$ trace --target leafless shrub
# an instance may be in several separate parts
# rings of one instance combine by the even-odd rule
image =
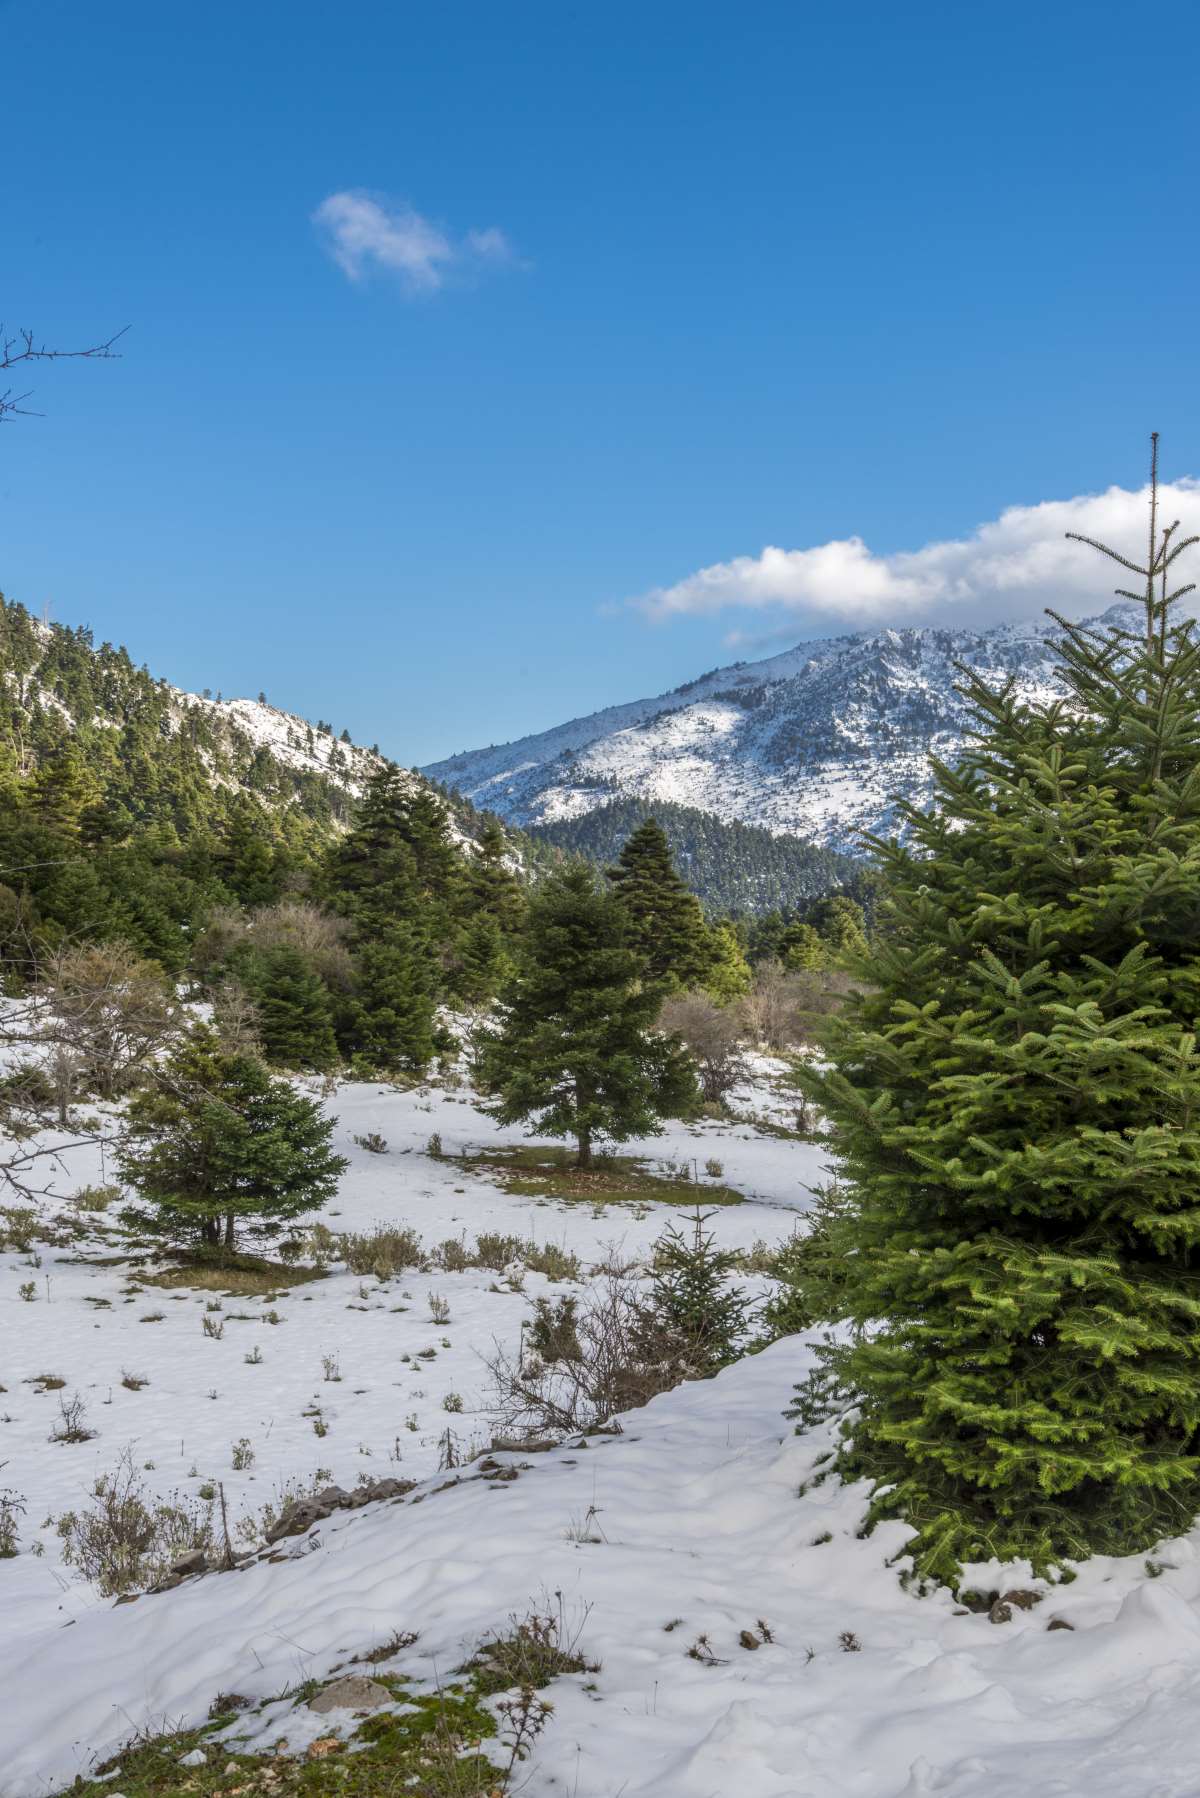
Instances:
[[[86,1408],[81,1396],[77,1393],[69,1399],[59,1396],[60,1416],[51,1433],[50,1441],[74,1444],[94,1439],[96,1432],[85,1425]]]
[[[621,1411],[638,1407],[675,1382],[669,1372],[649,1358],[646,1351],[646,1306],[633,1279],[608,1274],[590,1291],[582,1308],[572,1317],[576,1341],[561,1346],[575,1349],[549,1364],[523,1343],[516,1355],[497,1343],[486,1363],[493,1382],[492,1413],[500,1434],[517,1439],[571,1434],[601,1427]]]
[[[704,1098],[709,1103],[720,1104],[732,1089],[747,1077],[747,1069],[739,1040],[746,1026],[738,1007],[718,1006],[707,994],[697,991],[676,995],[667,999],[660,1015],[660,1028],[683,1042],[697,1067]]]
[[[382,1154],[386,1153],[388,1146],[386,1139],[378,1132],[371,1132],[361,1135],[355,1135],[352,1139],[356,1145],[373,1154]]]
[[[150,1499],[129,1451],[125,1450],[112,1473],[101,1475],[94,1484],[90,1510],[81,1513],[67,1512],[56,1521],[64,1560],[75,1567],[106,1596],[145,1589],[163,1579],[174,1561],[194,1550],[212,1551],[214,1539],[212,1506],[174,1494],[169,1502]]]
[[[19,1522],[26,1508],[24,1499],[12,1488],[2,1488],[0,1492],[0,1559],[14,1558],[18,1552]]]
[[[179,1033],[183,1016],[160,970],[120,944],[66,948],[55,957],[44,974],[49,1009],[45,1033],[56,1045],[65,1046],[74,1059],[83,1083],[109,1101],[133,1083],[139,1071]]]
[[[213,1022],[225,1051],[231,1054],[256,1054],[261,1048],[259,1008],[243,983],[232,976],[227,976],[215,987],[213,1004]]]
[[[839,1009],[852,985],[851,978],[838,970],[786,970],[777,962],[765,962],[756,971],[753,988],[739,1006],[743,1029],[750,1038],[775,1051],[814,1042],[822,1020]]]
[[[249,922],[249,936],[255,946],[266,951],[282,947],[293,948],[303,955],[315,972],[333,989],[348,990],[353,981],[353,962],[347,946],[348,926],[345,920],[306,899],[285,899],[254,911]]]
[[[235,907],[216,908],[195,948],[195,964],[201,972],[215,972],[228,962],[238,949],[247,945],[264,952],[283,947],[296,949],[328,986],[347,991],[352,982],[352,961],[346,945],[347,927],[345,921],[308,900],[292,898],[280,901],[245,914]]]

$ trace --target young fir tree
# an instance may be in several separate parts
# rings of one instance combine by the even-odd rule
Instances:
[[[510,992],[501,1032],[485,1044],[481,1057],[483,1082],[497,1095],[492,1113],[506,1124],[533,1118],[539,1131],[576,1137],[579,1168],[591,1167],[596,1139],[618,1141],[657,1131],[661,1117],[690,1115],[699,1105],[695,1077],[679,1045],[653,1029],[664,992],[644,979],[643,959],[630,944],[628,916],[614,894],[598,890],[590,871],[579,865],[549,879],[531,900],[518,970]]]
[[[233,963],[257,1006],[259,1036],[266,1059],[279,1067],[323,1071],[336,1065],[338,1054],[328,989],[297,948],[279,946],[264,952],[253,952],[242,962]]]
[[[867,947],[865,921],[862,906],[845,894],[833,894],[819,901],[810,914],[808,922],[817,934],[819,942],[825,946],[826,961],[863,952]],[[785,944],[791,934],[790,930],[785,936]]]
[[[331,1150],[332,1123],[286,1080],[276,1078],[252,1055],[225,1053],[214,1031],[198,1026],[167,1062],[155,1087],[138,1094],[129,1105],[119,1164],[121,1176],[155,1207],[153,1222],[164,1234],[227,1252],[235,1247],[238,1228],[258,1236],[275,1235],[284,1223],[315,1208],[333,1195],[347,1162]]]
[[[649,980],[678,989],[702,985],[712,962],[712,947],[699,901],[687,888],[676,870],[664,830],[654,819],[648,819],[634,830],[621,850],[616,867],[607,873],[630,921],[630,941],[642,957]]]
[[[709,932],[710,963],[704,977],[704,990],[720,1005],[727,1005],[748,994],[753,982],[753,975],[734,926],[729,920],[721,920]]]
[[[511,949],[523,921],[525,902],[521,884],[507,864],[508,844],[496,819],[486,818],[475,854],[467,861],[461,904],[462,915],[449,983],[454,997],[476,1005],[490,1000],[501,990],[512,970]]]
[[[718,1249],[714,1234],[703,1227],[715,1213],[697,1208],[690,1219],[690,1237],[671,1224],[655,1244],[653,1274],[641,1332],[646,1353],[673,1360],[683,1378],[709,1377],[736,1358],[747,1328],[751,1302],[743,1290],[731,1283],[740,1259],[735,1251]]]
[[[415,926],[402,923],[391,926],[377,941],[360,944],[355,955],[356,990],[349,1006],[345,1038],[348,1050],[374,1068],[423,1071],[438,1048],[435,1017],[434,966],[425,937]]]
[[[779,959],[787,971],[815,970],[829,966],[836,954],[831,945],[824,940],[814,925],[808,922],[793,922],[786,928],[781,939]]]
[[[1172,623],[1171,568],[1186,545],[1158,527],[1155,476],[1141,629],[1083,629],[1058,620],[1068,700],[1028,706],[963,671],[978,721],[976,742],[956,770],[934,762],[938,798],[928,817],[905,807],[911,845],[877,844],[885,870],[883,928],[859,967],[864,979],[829,1041],[833,1067],[804,1081],[835,1124],[842,1193],[800,1259],[814,1311],[858,1326],[824,1370],[858,1407],[843,1465],[881,1482],[874,1512],[903,1515],[915,1528],[916,1565],[950,1579],[964,1560],[1025,1555],[1040,1569],[1064,1556],[1134,1551],[1187,1527],[1200,1506],[1200,969],[1196,954],[1200,851],[1200,650],[1192,623]]]

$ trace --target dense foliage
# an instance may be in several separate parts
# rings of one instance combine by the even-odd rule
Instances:
[[[887,890],[881,931],[861,965],[864,983],[831,1033],[832,1068],[805,1081],[835,1124],[841,1185],[798,1258],[803,1313],[848,1319],[852,1334],[828,1354],[825,1372],[858,1407],[843,1465],[880,1481],[876,1511],[903,1515],[914,1525],[917,1566],[938,1576],[990,1555],[1028,1557],[1039,1567],[1097,1549],[1128,1553],[1187,1527],[1200,1506],[1200,1073],[1195,1034],[1200,992],[1195,946],[1200,855],[1200,648],[1193,625],[1169,622],[1170,534],[1152,541],[1144,634],[1063,627],[1061,647],[1070,700],[1026,707],[967,675],[980,735],[958,769],[937,765],[938,803],[929,817],[910,812],[911,848],[880,844]]]
[[[481,1079],[494,1095],[493,1113],[505,1123],[534,1119],[538,1130],[575,1137],[579,1167],[590,1167],[596,1140],[620,1141],[657,1130],[661,1117],[688,1115],[698,1107],[699,1093],[691,1065],[678,1043],[655,1029],[665,988],[645,978],[644,964],[634,944],[629,918],[616,894],[599,888],[590,870],[577,866],[544,882],[531,901],[515,979],[508,991],[500,1031],[484,1041],[480,1057]]]
[[[122,1174],[154,1208],[149,1222],[165,1234],[209,1248],[233,1249],[237,1228],[261,1235],[276,1234],[283,1223],[318,1207],[332,1196],[347,1162],[330,1150],[332,1123],[288,1081],[273,1077],[255,1056],[226,1053],[215,1033],[200,1027],[183,1040],[153,1084],[130,1101],[119,1165]]]
[[[766,912],[799,913],[818,898],[840,887],[856,892],[864,874],[861,862],[791,836],[775,835],[761,827],[719,819],[711,813],[662,801],[612,800],[578,817],[525,827],[524,835],[538,851],[558,850],[605,868],[614,862],[627,838],[649,818],[661,828],[686,886],[700,898],[708,914],[755,917]]]

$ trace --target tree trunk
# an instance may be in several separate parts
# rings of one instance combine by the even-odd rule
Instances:
[[[206,1246],[213,1247],[219,1246],[220,1240],[220,1219],[211,1215],[201,1219],[201,1234],[202,1240]]]
[[[227,1250],[232,1250],[235,1245],[234,1227],[235,1223],[235,1214],[231,1212],[226,1215],[225,1223],[224,1246]]]
[[[579,1169],[586,1170],[591,1169],[593,1165],[592,1144],[590,1131],[580,1129],[577,1133],[578,1153],[576,1165]]]

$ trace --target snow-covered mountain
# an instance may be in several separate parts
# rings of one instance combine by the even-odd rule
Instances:
[[[957,664],[968,663],[998,683],[1015,675],[1022,698],[1043,699],[1062,691],[1053,624],[1040,620],[977,631],[934,628],[883,631],[807,642],[774,657],[715,670],[664,695],[615,706],[505,745],[458,754],[421,771],[516,824],[534,824],[578,816],[617,796],[673,802],[852,852],[863,831],[888,831],[897,796],[922,804],[930,794],[927,755],[953,760],[962,742],[968,711],[956,688]],[[1135,607],[1117,604],[1102,620],[1134,624]]]

